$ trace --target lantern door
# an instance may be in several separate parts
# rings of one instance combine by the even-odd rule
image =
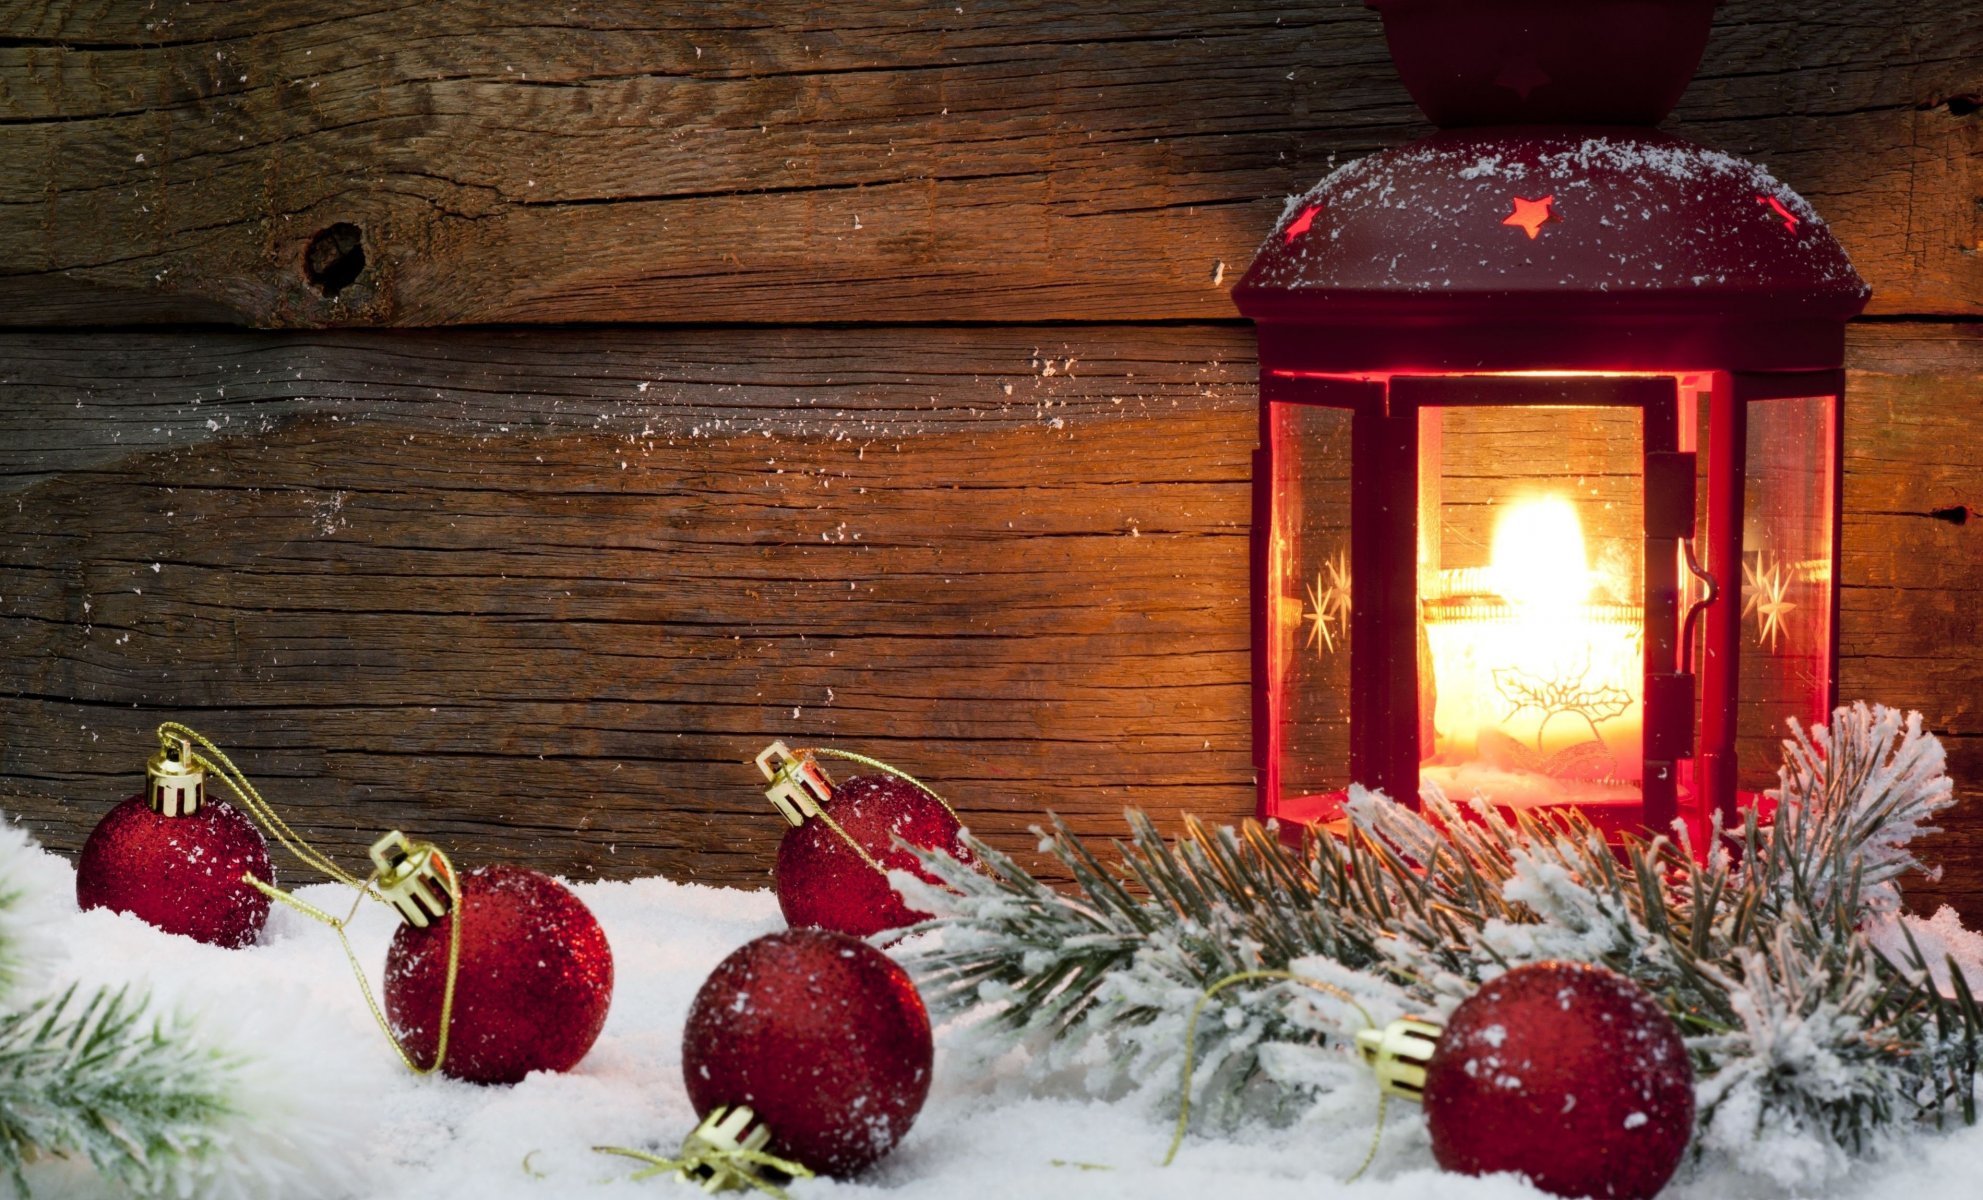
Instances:
[[[1677,815],[1699,827],[1714,810],[1731,818],[1770,784],[1785,717],[1822,721],[1835,700],[1840,373],[1700,373],[1681,375],[1512,374],[1374,377],[1265,376],[1256,519],[1256,722],[1263,814],[1301,822],[1333,818],[1351,780],[1412,803],[1426,784],[1459,798],[1481,793],[1503,809],[1575,806],[1611,833],[1666,829]]]
[[[1350,663],[1352,569],[1350,561],[1353,429],[1358,405],[1383,407],[1384,385],[1365,381],[1263,377],[1260,448],[1255,455],[1252,559],[1254,751],[1262,816],[1299,824],[1334,819],[1351,776],[1350,725],[1353,705]]]
[[[1481,794],[1505,809],[1575,806],[1609,829],[1635,826],[1676,802],[1678,773],[1670,755],[1692,726],[1690,692],[1671,686],[1680,631],[1677,544],[1652,522],[1669,520],[1670,504],[1648,505],[1649,464],[1665,479],[1692,460],[1681,451],[1675,383],[1670,377],[1458,377],[1396,377],[1391,392],[1418,412],[1416,573],[1420,713],[1413,793],[1428,784],[1455,798]],[[1691,474],[1681,491],[1692,502]]]
[[[1843,371],[1715,373],[1699,414],[1699,429],[1707,441],[1705,535],[1708,570],[1719,583],[1720,596],[1702,621],[1700,787],[1729,821],[1775,783],[1787,718],[1823,723],[1836,705],[1842,464]]]

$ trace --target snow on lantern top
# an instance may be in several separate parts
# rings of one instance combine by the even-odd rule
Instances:
[[[1384,294],[1539,295],[1572,292],[1666,295],[1668,299],[1715,296],[1765,306],[1812,303],[1827,311],[1863,304],[1868,290],[1823,221],[1807,202],[1756,164],[1657,131],[1531,128],[1447,131],[1346,164],[1290,203],[1240,287],[1260,304],[1284,293]]]
[[[1400,75],[1426,112],[1449,129],[1347,164],[1290,203],[1233,295],[1239,309],[1259,324],[1263,362],[1280,371],[1345,372],[1570,370],[1645,371],[1828,369],[1841,362],[1844,322],[1860,311],[1871,293],[1812,206],[1760,166],[1648,127],[1670,108],[1697,65],[1716,0],[1366,0],[1381,13]]]
[[[1322,371],[1586,369],[1817,369],[1839,361],[1844,322],[1863,307],[1870,292],[1825,224],[1808,203],[1757,165],[1668,134],[1624,127],[1529,127],[1450,130],[1349,163],[1291,202],[1233,295],[1241,311],[1262,325],[1263,353],[1280,366]],[[1276,326],[1308,326],[1295,345]]]

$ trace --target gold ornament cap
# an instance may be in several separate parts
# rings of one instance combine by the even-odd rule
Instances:
[[[686,1164],[676,1173],[679,1180],[696,1185],[707,1194],[758,1185],[762,1178],[749,1162],[739,1157],[740,1153],[762,1154],[771,1137],[771,1132],[748,1105],[715,1107],[684,1140],[680,1157]]]
[[[412,842],[400,831],[393,829],[370,846],[369,854],[376,867],[376,885],[382,897],[396,908],[405,922],[416,928],[424,928],[448,913],[451,907],[448,877],[433,843]]]
[[[187,739],[170,735],[161,737],[161,749],[148,760],[146,772],[146,798],[148,806],[155,812],[168,817],[191,816],[203,806],[205,770]]]
[[[759,753],[754,761],[770,785],[764,792],[789,824],[795,827],[802,825],[806,818],[820,815],[820,808],[831,799],[833,791],[830,779],[810,752],[793,753],[782,741],[776,741]]]
[[[1443,1026],[1419,1018],[1407,1017],[1395,1020],[1381,1030],[1372,1028],[1359,1031],[1356,1036],[1357,1048],[1364,1061],[1373,1069],[1382,1093],[1422,1103],[1426,1077],[1426,1066],[1443,1031]]]

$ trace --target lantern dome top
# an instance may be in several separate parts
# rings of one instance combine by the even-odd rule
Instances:
[[[1262,323],[1329,327],[1312,337],[1316,370],[1405,369],[1409,364],[1460,369],[1635,368],[1824,369],[1839,365],[1844,322],[1862,309],[1871,293],[1826,225],[1808,203],[1757,165],[1656,130],[1616,127],[1516,127],[1450,130],[1346,164],[1289,204],[1233,295],[1242,313]]]

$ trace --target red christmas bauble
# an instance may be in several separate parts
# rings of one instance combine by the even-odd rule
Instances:
[[[852,1175],[881,1158],[906,1134],[926,1098],[934,1055],[931,1027],[924,1002],[904,969],[863,941],[825,930],[794,929],[759,937],[728,956],[704,982],[692,1005],[684,1033],[683,1066],[687,1092],[699,1118],[720,1106],[748,1105],[772,1135],[767,1151],[832,1176]]]
[[[441,1069],[445,1075],[478,1083],[514,1083],[536,1070],[565,1071],[576,1065],[593,1045],[606,1019],[613,986],[613,958],[603,931],[587,907],[562,884],[533,870],[510,865],[489,865],[463,873],[461,908],[465,914],[448,1047]],[[436,1054],[453,916],[452,912],[422,929],[402,924],[391,941],[385,968],[384,997],[387,1017],[404,1050],[419,1064],[430,1064]]]
[[[785,918],[793,927],[817,927],[859,937],[908,926],[928,917],[905,904],[882,872],[878,872],[822,820],[813,817],[787,831],[779,846],[774,872],[775,890]],[[941,801],[907,780],[888,775],[856,776],[835,787],[822,810],[886,870],[907,869],[928,880],[912,853],[894,844],[897,836],[912,845],[964,858],[959,821]]]
[[[142,794],[121,803],[104,816],[88,838],[77,861],[77,902],[82,909],[105,908],[134,915],[161,930],[232,949],[253,943],[265,925],[271,900],[242,880],[246,873],[272,885],[274,877],[264,835],[245,815],[227,803],[209,800],[189,815],[166,816],[152,810]]]
[[[1517,1171],[1554,1196],[1644,1200],[1656,1195],[1673,1175],[1690,1140],[1694,1117],[1693,1068],[1678,1028],[1657,1001],[1637,984],[1606,968],[1577,963],[1547,962],[1518,967],[1490,982],[1455,1009],[1427,1065],[1423,1102],[1434,1155],[1444,1169],[1470,1175]]]

